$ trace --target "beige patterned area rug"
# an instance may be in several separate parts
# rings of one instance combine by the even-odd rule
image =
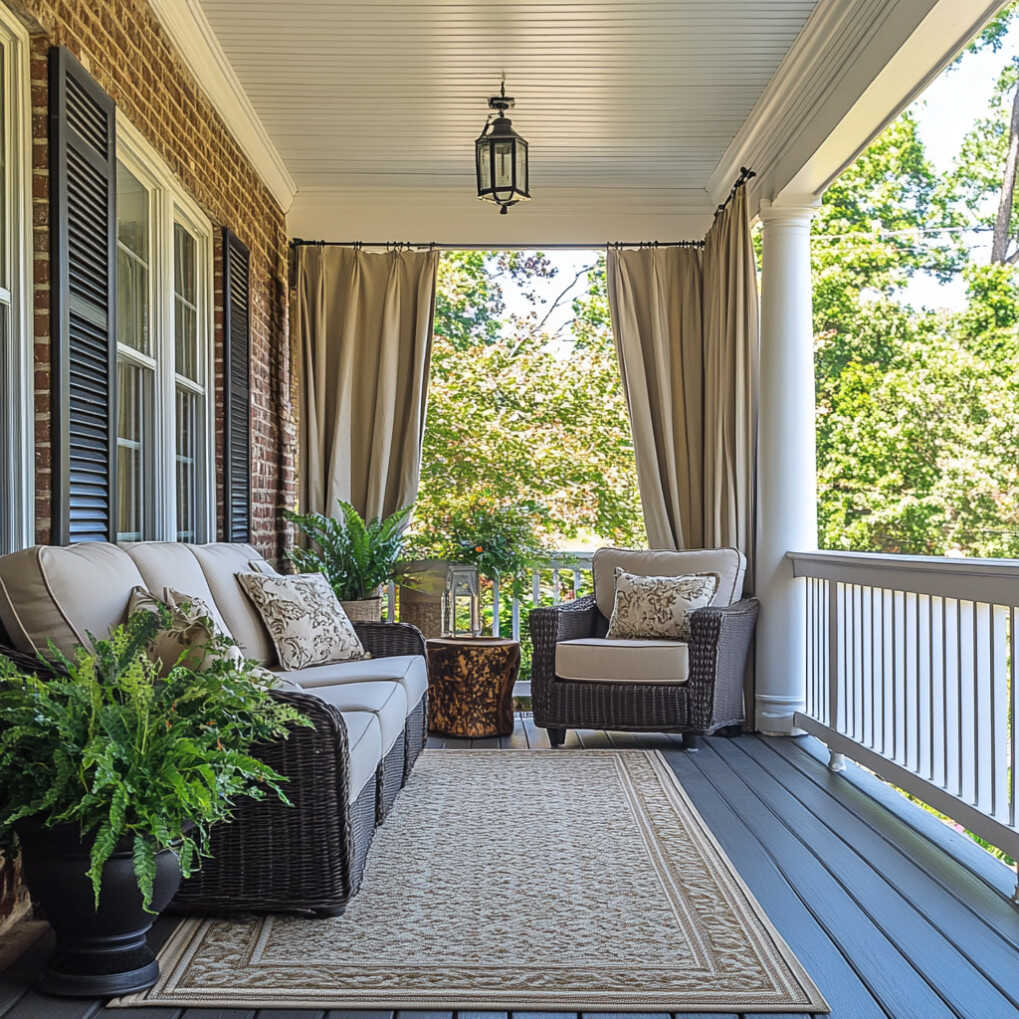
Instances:
[[[827,1012],[824,998],[762,911],[699,815],[661,754],[651,750],[569,750],[442,750],[425,752],[371,849],[363,886],[342,917],[326,920],[279,916],[184,920],[160,954],[161,978],[152,990],[113,1003],[250,1008],[320,1008],[687,1012]]]

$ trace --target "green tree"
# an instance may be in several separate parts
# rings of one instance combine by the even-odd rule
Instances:
[[[562,547],[593,537],[624,543],[643,542],[643,528],[629,425],[607,321],[588,309],[604,290],[603,258],[556,295],[563,302],[577,283],[587,288],[572,303],[579,342],[567,327],[554,336],[545,331],[551,303],[543,305],[530,282],[538,275],[553,279],[554,269],[542,255],[456,253],[442,256],[420,492],[415,513],[414,533],[435,543],[467,505],[486,510],[514,505],[526,507],[539,540],[549,548]],[[498,316],[505,306],[501,282],[508,277],[524,284],[528,310],[505,325]],[[484,298],[467,301],[459,291],[467,285]]]

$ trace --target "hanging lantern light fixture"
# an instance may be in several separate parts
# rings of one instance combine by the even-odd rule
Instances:
[[[515,100],[505,95],[505,81],[503,81],[500,95],[491,97],[488,101],[489,108],[497,112],[497,116],[490,115],[481,134],[475,142],[476,152],[477,194],[479,199],[489,201],[499,206],[501,214],[505,215],[510,207],[520,201],[530,199],[529,184],[528,143],[513,130],[511,120],[505,116],[505,111],[514,107]]]

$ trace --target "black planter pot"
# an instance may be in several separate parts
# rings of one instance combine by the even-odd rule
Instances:
[[[104,867],[99,909],[95,909],[92,887],[88,878],[90,841],[83,843],[75,825],[64,825],[49,829],[25,824],[16,826],[21,844],[24,876],[31,894],[42,906],[56,934],[56,946],[39,987],[48,993],[65,996],[107,997],[140,991],[152,986],[158,976],[158,965],[146,939],[152,924],[177,891],[181,878],[177,855],[168,849],[157,854],[152,913],[143,910],[128,840],[123,840]]]

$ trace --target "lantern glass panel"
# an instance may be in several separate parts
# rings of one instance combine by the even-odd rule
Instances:
[[[476,569],[472,566],[452,564],[448,570],[444,595],[444,623],[445,635],[453,637],[478,636],[480,632],[480,603],[478,574]]]
[[[527,164],[527,143],[520,139],[518,139],[516,147],[516,186],[518,190],[523,193],[529,193],[529,186]]]
[[[477,148],[478,184],[480,192],[491,188],[491,154],[489,142],[488,143],[487,139],[478,141]]]
[[[513,185],[514,140],[501,140],[494,143],[494,159],[495,187],[499,190],[510,190]]]

